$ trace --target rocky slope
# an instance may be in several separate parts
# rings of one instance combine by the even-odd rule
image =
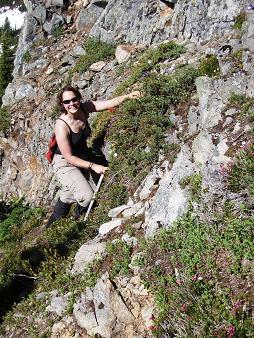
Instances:
[[[83,245],[76,254],[68,273],[74,276],[81,276],[98,255],[104,255],[107,241],[118,238],[134,249],[131,256],[132,277],[117,277],[113,280],[106,271],[93,286],[76,293],[68,292],[62,295],[58,290],[37,294],[38,299],[46,305],[45,312],[33,314],[42,332],[48,324],[46,318],[49,314],[53,324],[51,337],[123,337],[142,338],[152,336],[156,311],[153,297],[146,289],[141,278],[142,269],[134,263],[142,254],[139,237],[127,234],[126,224],[130,224],[140,236],[151,237],[161,228],[168,228],[188,211],[191,197],[190,189],[182,184],[183,180],[198,173],[202,178],[204,204],[209,205],[216,195],[223,199],[229,198],[225,188],[223,172],[238,149],[248,143],[252,126],[248,120],[241,121],[237,119],[238,110],[229,104],[232,93],[254,98],[253,25],[254,11],[247,10],[248,1],[165,1],[123,1],[119,0],[99,1],[73,1],[49,0],[45,1],[24,1],[28,11],[20,39],[15,64],[14,79],[7,89],[2,103],[12,111],[12,126],[0,139],[2,153],[1,182],[1,192],[5,199],[15,195],[24,195],[28,201],[36,205],[48,205],[55,193],[55,184],[44,158],[44,154],[54,121],[49,117],[54,113],[56,93],[69,77],[68,70],[74,69],[77,58],[86,53],[82,43],[89,37],[97,37],[108,42],[119,42],[115,57],[103,63],[93,65],[83,75],[75,71],[72,75],[71,83],[79,87],[85,99],[109,98],[126,76],[118,71],[119,64],[134,58],[152,44],[158,44],[172,39],[185,47],[187,51],[178,59],[165,61],[156,68],[159,74],[172,74],[179,65],[197,65],[203,56],[215,55],[219,63],[220,75],[214,78],[203,76],[195,79],[196,92],[186,104],[172,111],[169,117],[174,128],[165,135],[168,145],[176,144],[179,151],[174,160],[161,153],[153,169],[143,181],[133,195],[129,196],[129,202],[108,211],[109,221],[98,225],[99,235]],[[8,327],[4,337],[30,337],[26,328],[13,329]],[[240,30],[235,25],[243,11],[245,16]],[[73,310],[66,315],[70,298]],[[140,222],[132,224],[133,218],[141,218]],[[23,57],[29,51],[29,60]],[[33,325],[26,317],[27,325]],[[177,268],[174,273],[178,279]],[[202,217],[208,217],[205,211]]]
[[[99,37],[107,41],[123,41],[146,46],[153,42],[157,42],[172,38],[193,42],[190,49],[194,55],[198,49],[201,54],[206,52],[205,42],[215,34],[223,37],[229,30],[238,14],[247,7],[247,1],[227,1],[210,4],[206,2],[197,1],[193,2],[185,1],[176,2],[150,1],[134,2],[136,1],[112,1],[107,2],[93,1],[77,1],[73,2],[55,1],[40,2],[26,1],[27,14],[21,35],[15,63],[14,80],[7,88],[3,101],[4,106],[9,106],[12,114],[12,126],[7,138],[3,136],[1,140],[2,157],[1,180],[1,191],[4,197],[9,197],[13,195],[25,195],[30,202],[47,204],[54,194],[54,185],[49,178],[48,167],[43,157],[52,127],[52,121],[48,117],[54,109],[55,101],[54,95],[66,80],[68,69],[72,67],[77,57],[85,51],[79,50],[87,35]],[[85,98],[104,98],[109,97],[120,80],[110,69],[114,66],[114,62],[100,72],[89,74],[88,79],[73,75],[73,83],[79,86]],[[228,37],[221,40],[222,44],[231,44],[236,50],[241,48],[241,39]],[[252,49],[252,35],[250,27],[242,39]],[[67,34],[56,38],[52,37],[52,31],[59,29],[66,30]],[[30,53],[30,59],[27,63],[24,57],[25,53]],[[246,61],[251,57],[248,53],[244,53]],[[221,45],[216,45],[214,51]]]

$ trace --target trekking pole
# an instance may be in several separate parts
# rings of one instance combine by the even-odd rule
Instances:
[[[86,214],[84,218],[84,224],[87,221],[89,214],[92,208],[94,202],[96,198],[97,192],[98,192],[104,176],[104,174],[102,173],[96,186],[96,188],[94,192],[93,196],[88,207]]]

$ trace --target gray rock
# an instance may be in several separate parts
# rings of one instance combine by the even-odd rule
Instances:
[[[130,236],[130,235],[126,233],[126,234],[123,235],[121,239],[128,245],[132,247],[132,246],[136,246],[138,243],[138,241],[136,237]]]
[[[18,100],[16,101],[26,98],[34,98],[36,93],[34,87],[30,84],[21,84],[18,88],[15,95],[15,100]]]
[[[133,316],[113,286],[107,275],[103,275],[100,280],[96,284],[94,289],[87,289],[87,292],[82,294],[80,299],[74,306],[73,314],[79,326],[85,329],[90,336],[98,334],[106,338],[112,337],[112,333],[116,334],[122,332],[126,324],[132,321]]]
[[[252,53],[249,51],[243,51],[242,54],[242,58],[243,70],[247,72],[252,72],[253,74],[254,66],[254,58],[253,53]]]
[[[113,218],[117,217],[120,213],[126,209],[127,209],[131,206],[125,205],[121,205],[123,206],[120,206],[110,210],[108,213],[108,216],[112,218]]]
[[[198,131],[199,123],[199,116],[200,116],[198,107],[194,106],[192,106],[189,108],[188,119],[188,131],[189,135],[193,135]]]
[[[70,295],[71,294],[68,294],[64,296],[53,297],[50,305],[46,307],[46,311],[51,312],[53,312],[60,316],[62,316],[64,313],[68,304],[68,299]]]
[[[176,160],[170,172],[167,172],[161,180],[159,184],[159,188],[156,193],[150,207],[145,214],[146,237],[153,236],[158,228],[167,228],[179,217],[183,215],[183,213],[187,211],[188,205],[188,195],[187,191],[181,189],[179,183],[182,178],[189,176],[194,173],[194,167],[191,158],[191,154],[188,148],[185,146],[178,155]]]
[[[104,252],[106,247],[106,243],[104,242],[99,242],[95,239],[96,240],[91,240],[81,246],[75,256],[74,261],[73,267],[71,271],[72,274],[81,273],[85,272],[84,271],[89,265],[91,263],[97,258],[101,257]]]
[[[75,61],[75,60],[72,56],[66,55],[61,59],[61,66],[64,67],[71,65],[73,65]]]
[[[27,72],[32,72],[30,71],[34,70],[47,67],[50,63],[50,61],[46,59],[39,59],[32,63],[26,64],[23,66],[23,74],[25,74]]]
[[[46,0],[46,7],[50,8],[48,7],[58,6],[62,7],[63,5],[63,0]]]
[[[116,219],[114,220],[113,220],[109,222],[102,224],[99,229],[99,233],[100,235],[104,235],[106,234],[115,228],[120,226],[122,223],[122,219]]]
[[[129,43],[141,43],[147,45],[152,43],[150,42],[161,41],[167,38],[171,30],[170,25],[165,24],[171,20],[172,13],[168,11],[167,15],[161,15],[159,6],[157,1],[139,0],[141,1],[131,0],[127,1],[123,0],[109,0],[107,7],[105,9],[90,31],[90,36],[96,37],[102,40],[110,42],[117,41],[125,41]]]
[[[238,112],[235,108],[231,108],[227,110],[223,113],[227,116],[232,116],[238,113]]]
[[[171,27],[171,37],[184,40],[201,41],[212,39],[216,36],[223,36],[231,31],[234,21],[234,20],[239,14],[245,10],[246,6],[246,0],[216,0],[211,2],[209,1],[194,1],[184,0],[176,3],[174,10]]]
[[[203,165],[210,159],[215,149],[215,145],[213,144],[212,137],[209,132],[205,131],[203,131],[199,133],[199,134],[193,141],[192,147],[192,151],[194,160],[194,162],[198,165],[202,164]]]
[[[219,61],[219,65],[221,73],[223,76],[230,75],[230,74],[232,71],[234,64],[232,59],[221,59],[220,57]]]
[[[89,70],[93,71],[94,72],[98,72],[102,70],[106,65],[106,62],[102,61],[98,61],[100,62],[93,63],[89,68]]]
[[[85,80],[80,80],[82,81],[78,81],[76,82],[72,81],[72,85],[75,86],[76,86],[80,89],[82,89],[86,88],[89,84],[89,82]]]
[[[41,5],[37,5],[34,9],[32,13],[33,17],[35,17],[40,23],[44,23],[46,19],[46,9],[45,7]]]
[[[13,104],[15,102],[14,93],[13,87],[11,83],[9,83],[5,90],[5,93],[2,98],[2,104],[3,106],[7,106]]]
[[[156,182],[158,181],[159,177],[159,176],[156,169],[154,169],[145,179],[142,183],[141,185],[134,194],[135,199],[136,198],[138,197],[142,200],[146,200],[149,196],[151,193]]]
[[[23,2],[26,8],[28,14],[30,14],[33,10],[33,4],[31,0],[23,0]]]
[[[64,20],[62,16],[55,13],[53,13],[51,20],[47,21],[45,21],[43,25],[43,29],[49,34],[52,34],[54,30],[61,26],[64,22]]]
[[[86,54],[86,52],[84,48],[82,46],[78,45],[79,46],[75,46],[72,52],[72,56],[77,57],[81,56]]]
[[[86,31],[90,30],[99,17],[103,10],[103,8],[96,5],[96,4],[92,4],[84,8],[82,8],[76,20],[75,24],[78,31]]]
[[[211,128],[217,125],[222,119],[222,113],[228,102],[228,99],[231,97],[232,93],[243,95],[245,95],[249,86],[250,86],[249,81],[246,75],[242,74],[238,74],[225,80],[220,79],[216,80],[206,77],[200,77],[196,79],[196,83],[197,91],[199,99],[199,119],[198,123],[199,127],[199,130]]]
[[[222,119],[221,115],[224,105],[222,99],[218,93],[215,89],[216,85],[212,79],[208,77],[199,77],[196,81],[197,92],[199,99],[199,112],[200,116],[199,123],[199,129],[206,128],[211,128],[218,124],[218,122]]]
[[[22,69],[23,61],[23,56],[26,50],[28,50],[30,46],[33,42],[36,37],[36,34],[35,34],[37,26],[37,22],[36,20],[31,14],[27,13],[24,18],[24,22],[19,38],[18,46],[15,55],[14,64],[14,68],[13,72],[14,78],[19,75]]]
[[[138,214],[140,210],[144,210],[143,209],[144,204],[142,202],[138,202],[131,206],[127,209],[125,209],[122,213],[123,218],[129,218],[133,216]]]
[[[254,20],[252,12],[247,15],[247,21],[244,22],[243,29],[244,33],[242,38],[242,42],[245,47],[246,48],[253,53],[254,51],[254,28],[253,30]]]
[[[204,165],[210,161],[214,163],[227,163],[230,159],[225,155],[228,149],[227,143],[227,139],[225,138],[223,134],[220,134],[219,141],[217,145],[215,145],[212,139],[212,135],[207,131],[202,131],[193,141],[192,150],[194,161],[197,165]]]
[[[154,325],[154,321],[153,321],[155,309],[153,306],[149,306],[149,305],[145,307],[144,307],[141,312],[142,318],[144,319],[147,330],[148,329],[152,326]]]
[[[118,63],[119,64],[120,64],[129,60],[131,56],[131,54],[135,51],[135,47],[131,45],[118,45],[115,52],[115,56]]]

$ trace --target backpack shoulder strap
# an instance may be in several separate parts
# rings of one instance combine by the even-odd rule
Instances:
[[[60,120],[64,122],[68,127],[70,132],[72,131],[68,123],[64,120],[60,118],[57,119]]]

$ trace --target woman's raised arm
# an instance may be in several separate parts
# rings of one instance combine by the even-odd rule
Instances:
[[[129,99],[133,99],[141,97],[142,95],[140,91],[134,91],[129,94],[118,96],[114,98],[107,100],[89,101],[83,104],[85,111],[92,112],[101,111],[118,106],[119,105],[125,101]]]

